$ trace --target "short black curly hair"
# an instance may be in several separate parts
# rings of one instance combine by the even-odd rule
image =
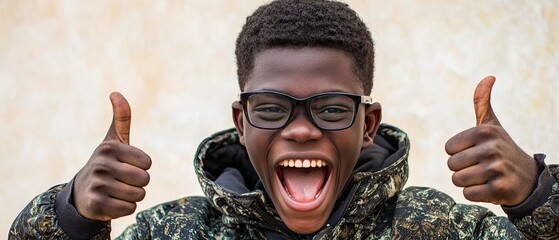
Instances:
[[[236,53],[238,82],[242,92],[244,90],[244,86],[250,77],[254,66],[254,60],[257,54],[267,49],[279,47],[325,47],[339,49],[347,52],[354,58],[355,72],[362,82],[364,92],[369,96],[373,85],[374,61],[374,44],[370,33],[367,27],[354,10],[344,3],[326,0],[278,0],[259,7],[252,15],[248,17],[236,41]]]

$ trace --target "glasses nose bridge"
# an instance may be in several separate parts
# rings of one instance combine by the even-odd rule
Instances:
[[[314,123],[314,120],[312,119],[311,108],[310,106],[312,101],[314,97],[313,96],[309,97],[300,99],[292,97],[291,98],[292,102],[292,106],[293,108],[291,112],[294,115],[296,111],[299,107],[301,107],[305,110],[306,114],[313,123]],[[295,116],[292,116],[292,117],[293,118]]]
[[[305,112],[303,115],[305,116],[307,121],[308,121],[314,126],[319,128],[316,123],[312,116],[310,104],[312,100],[315,97],[310,97],[301,99],[290,97],[292,102],[292,106],[291,115],[288,121],[285,125],[286,126],[292,123],[295,119],[298,111],[300,112],[301,110],[297,110],[303,108],[302,110]]]

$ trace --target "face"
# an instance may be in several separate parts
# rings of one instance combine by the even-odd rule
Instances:
[[[381,112],[380,104],[376,103],[366,106],[360,103],[355,121],[351,127],[336,131],[324,131],[314,125],[306,112],[305,106],[301,105],[297,106],[293,114],[293,120],[283,128],[275,130],[266,130],[252,127],[244,117],[242,106],[236,101],[233,105],[233,116],[242,144],[246,147],[249,157],[276,209],[281,218],[292,231],[302,234],[308,234],[316,232],[324,226],[333,209],[336,200],[350,176],[361,150],[372,145],[372,140],[380,122]],[[303,98],[325,92],[340,92],[364,95],[359,79],[353,70],[353,60],[349,55],[340,50],[325,48],[274,48],[263,51],[256,58],[251,78],[246,83],[244,91],[272,90],[290,95],[297,98]]]

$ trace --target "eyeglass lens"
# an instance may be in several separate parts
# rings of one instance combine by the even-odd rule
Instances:
[[[323,129],[329,130],[333,130],[346,128],[352,124],[356,109],[356,105],[353,99],[349,96],[332,94],[318,96],[308,99],[305,103],[312,119],[317,126]],[[271,129],[283,127],[290,119],[294,111],[294,100],[286,96],[272,93],[258,93],[250,96],[247,100],[246,104],[249,121],[257,127]]]

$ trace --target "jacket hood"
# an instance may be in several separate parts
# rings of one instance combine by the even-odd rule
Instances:
[[[195,170],[203,191],[211,204],[223,214],[223,220],[232,224],[254,224],[270,230],[285,232],[290,232],[282,222],[266,193],[249,159],[245,148],[239,143],[238,134],[234,129],[229,129],[210,136],[201,143],[194,160]],[[362,151],[352,175],[337,201],[327,224],[334,225],[342,219],[349,223],[356,223],[375,213],[382,204],[402,189],[408,177],[408,170],[409,140],[406,134],[398,128],[385,124],[381,124],[375,137],[373,146]]]

